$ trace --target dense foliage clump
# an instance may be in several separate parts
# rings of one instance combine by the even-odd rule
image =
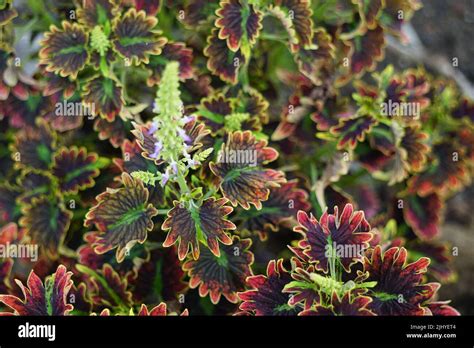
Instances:
[[[44,6],[18,6],[8,0],[0,3],[0,144],[0,245],[39,247],[36,259],[11,255],[0,258],[0,312],[8,315],[166,315],[170,314],[313,315],[458,315],[456,310],[436,295],[441,283],[455,281],[451,246],[438,239],[446,200],[468,184],[474,171],[474,102],[464,97],[453,82],[432,75],[421,67],[398,72],[392,65],[381,67],[388,35],[404,41],[403,25],[421,5],[418,0],[268,0],[175,1],[103,0],[67,2],[46,0]],[[21,35],[29,35],[27,51]]]

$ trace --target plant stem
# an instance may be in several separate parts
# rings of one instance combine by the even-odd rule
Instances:
[[[280,37],[276,35],[269,33],[262,32],[259,37],[260,39],[274,41],[286,44],[286,41],[284,40]]]
[[[158,215],[166,215],[168,213],[169,209],[157,209],[158,213]]]
[[[77,259],[78,258],[77,253],[73,250],[64,245],[61,245],[59,248],[59,254],[75,259]]]
[[[123,96],[126,101],[128,101],[129,97],[128,96],[126,84],[126,79],[127,71],[126,69],[122,69],[121,76],[121,80],[122,90]]]
[[[187,184],[184,175],[180,172],[182,171],[178,171],[177,178],[177,182],[179,186],[181,195],[190,193],[190,190]]]

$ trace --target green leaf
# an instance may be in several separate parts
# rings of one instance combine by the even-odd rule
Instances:
[[[209,148],[201,152],[195,154],[193,158],[193,160],[201,162],[204,162],[209,156],[213,151],[215,149],[211,148]]]

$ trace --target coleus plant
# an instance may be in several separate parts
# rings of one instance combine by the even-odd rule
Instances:
[[[0,242],[39,247],[38,261],[21,258],[0,259],[0,312],[9,315],[143,315],[192,314],[287,315],[459,315],[458,311],[437,296],[440,283],[457,280],[451,264],[451,246],[439,239],[446,201],[469,183],[474,169],[474,102],[463,96],[455,85],[420,68],[398,71],[390,65],[381,70],[387,34],[404,41],[403,25],[422,4],[417,0],[347,1],[290,0],[154,1],[81,0],[71,9],[47,0],[45,8],[30,7],[17,9],[11,1],[0,2],[0,25],[4,40],[0,43],[0,121],[2,125],[0,160]],[[17,52],[13,29],[39,34],[40,49],[31,53],[37,70],[27,72]]]

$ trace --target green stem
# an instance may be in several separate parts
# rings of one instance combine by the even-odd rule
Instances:
[[[335,264],[335,259],[334,255],[331,255],[330,259],[329,257],[330,272],[331,278],[336,280],[337,279],[336,275]],[[332,252],[334,252],[333,250]]]
[[[338,257],[337,259],[336,268],[336,280],[338,281],[342,281],[343,266],[341,261]]]
[[[128,95],[126,81],[127,74],[127,70],[128,69],[124,68],[121,73],[121,79],[122,91],[124,99],[128,101],[129,98]]]
[[[267,40],[272,41],[274,41],[286,44],[287,42],[277,35],[269,33],[262,32],[259,37],[259,39]]]
[[[215,186],[211,186],[209,189],[209,191],[204,195],[203,200],[204,200],[214,195],[217,191]]]
[[[330,277],[338,282],[340,279],[338,272],[339,273],[338,267],[337,267],[340,262],[340,261],[336,254],[336,250],[333,249],[333,242],[330,236],[327,241],[329,246],[330,254],[328,260],[330,272]]]
[[[181,171],[179,170],[177,175],[177,179],[176,180],[179,186],[180,196],[186,196],[187,198],[186,200],[189,205],[188,209],[196,208],[197,206],[192,197],[191,196],[191,191],[188,186],[185,177]]]
[[[167,215],[167,214],[169,211],[169,209],[157,209],[158,215]]]
[[[109,66],[108,67],[107,61],[105,56],[101,56],[100,59],[100,69],[102,73],[102,75],[108,78],[110,77],[110,73]]]
[[[179,171],[177,175],[177,182],[179,186],[181,195],[190,193],[190,190],[186,182],[184,175]]]
[[[250,58],[250,56],[244,65],[243,65],[239,74],[239,80],[241,81],[242,87],[245,91],[246,90],[249,88],[249,85],[248,66]]]
[[[163,249],[163,247],[162,243],[153,242],[149,241],[147,241],[147,249],[150,250],[156,250]]]
[[[324,210],[325,205],[324,198],[322,203],[321,200],[320,202],[321,196],[316,193],[313,189],[314,188],[316,183],[317,183],[317,179],[318,175],[316,165],[313,163],[311,163],[310,168],[311,190],[310,195],[310,199],[316,214],[316,216],[320,216],[322,213],[323,208]],[[324,197],[324,192],[323,195]]]
[[[58,250],[60,255],[63,255],[70,258],[77,259],[78,257],[77,253],[73,250],[64,245],[61,245]]]

